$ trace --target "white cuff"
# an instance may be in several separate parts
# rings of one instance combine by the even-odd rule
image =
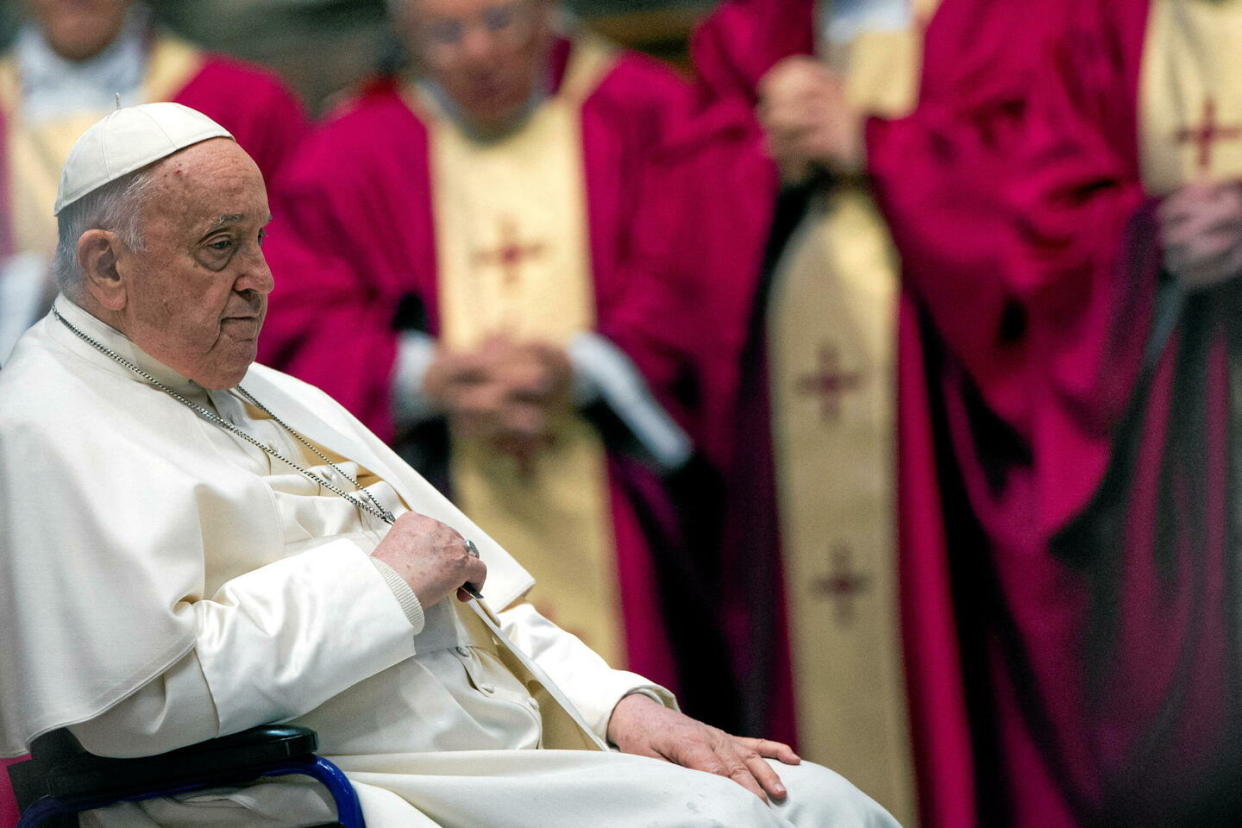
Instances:
[[[435,359],[436,341],[426,333],[415,331],[408,331],[401,334],[392,380],[392,413],[397,427],[409,427],[434,417],[438,412],[423,393],[423,383],[427,372]]]
[[[575,377],[574,397],[580,405],[599,399],[606,403],[664,472],[683,466],[692,453],[692,444],[689,438],[654,398],[646,381],[628,356],[606,338],[594,332],[584,332],[575,336],[567,346]]]
[[[422,630],[425,624],[424,612],[420,602],[415,592],[393,568],[385,562],[373,556],[369,559],[383,577],[414,629],[414,634],[418,635]]]

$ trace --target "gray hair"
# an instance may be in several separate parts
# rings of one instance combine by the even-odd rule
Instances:
[[[128,174],[89,193],[62,209],[58,221],[58,243],[53,263],[53,269],[59,288],[72,298],[81,290],[84,274],[77,258],[77,245],[82,234],[93,229],[113,231],[127,247],[139,251],[145,250],[145,241],[140,224],[142,206],[154,180],[153,167],[149,166]]]

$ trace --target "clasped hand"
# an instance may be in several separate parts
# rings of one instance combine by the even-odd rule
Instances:
[[[858,112],[848,103],[841,78],[813,57],[795,56],[781,61],[764,76],[759,85],[758,118],[764,130],[768,152],[777,163],[786,182],[796,183],[806,178],[817,165],[840,173],[855,173],[862,167],[862,121]]]
[[[1165,267],[1190,290],[1207,288],[1242,274],[1242,183],[1199,182],[1184,187],[1165,199],[1159,210]]]
[[[490,338],[475,350],[453,352],[441,351],[429,369],[424,381],[424,392],[433,403],[445,412],[455,433],[486,440],[499,450],[527,460],[550,441],[552,424],[557,411],[568,406],[571,368],[568,356],[563,348],[542,343],[518,343],[504,336]]]

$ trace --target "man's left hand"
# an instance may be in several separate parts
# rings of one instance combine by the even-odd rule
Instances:
[[[801,760],[788,745],[770,740],[733,736],[661,705],[646,695],[634,694],[625,697],[615,707],[608,725],[608,739],[623,752],[662,759],[690,768],[728,777],[754,793],[762,800],[786,798],[786,790],[779,777],[765,759],[772,758],[791,765],[799,764]]]

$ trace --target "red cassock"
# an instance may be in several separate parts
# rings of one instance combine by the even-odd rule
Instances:
[[[270,187],[281,165],[309,130],[309,122],[301,103],[271,72],[226,56],[207,53],[203,55],[201,67],[170,100],[203,112],[231,132],[246,151],[255,159]],[[0,227],[0,256],[13,253],[12,232],[6,220]],[[0,166],[0,200],[8,202],[9,183],[7,166]],[[0,202],[0,216],[8,216],[7,204]],[[0,142],[4,142],[4,121],[0,116]]]
[[[259,358],[327,390],[387,441],[398,437],[392,414],[392,375],[401,329],[415,328],[439,337],[437,254],[427,127],[404,98],[396,80],[374,82],[311,137],[288,168],[274,203],[275,221],[266,247],[277,280]],[[663,67],[639,55],[621,54],[580,106],[589,244],[597,332],[619,347],[637,366],[664,407],[688,426],[689,340],[694,332],[686,320],[687,295],[669,268],[669,253],[685,240],[680,235],[693,207],[653,161],[666,135],[682,130],[692,111],[692,88]],[[685,692],[700,648],[681,632],[696,624],[712,627],[714,622],[669,588],[667,576],[680,524],[663,483],[649,468],[633,459],[605,433],[611,510],[629,668]],[[571,42],[559,41],[552,52],[552,80],[558,89],[570,58]],[[447,476],[422,468],[439,485],[448,486]],[[713,701],[703,697],[699,710],[713,710]]]
[[[1236,307],[1236,287],[1182,299],[1159,271],[1158,235],[1139,175],[1137,99],[1147,4],[1084,3],[1039,11],[1048,34],[1017,37],[1007,13],[994,10],[997,38],[986,37],[986,16],[962,17],[975,42],[994,42],[995,56],[947,48],[940,16],[928,32],[927,74],[920,113],[907,123],[872,124],[868,142],[872,172],[904,261],[908,303],[902,329],[903,571],[912,696],[956,685],[968,710],[978,822],[989,825],[1186,824],[1229,822],[1237,813],[1236,615],[1229,585],[1228,353],[1224,307]],[[942,615],[935,639],[914,626],[931,612]],[[961,679],[953,682],[947,652],[958,647]],[[955,641],[942,634],[957,621]]]

